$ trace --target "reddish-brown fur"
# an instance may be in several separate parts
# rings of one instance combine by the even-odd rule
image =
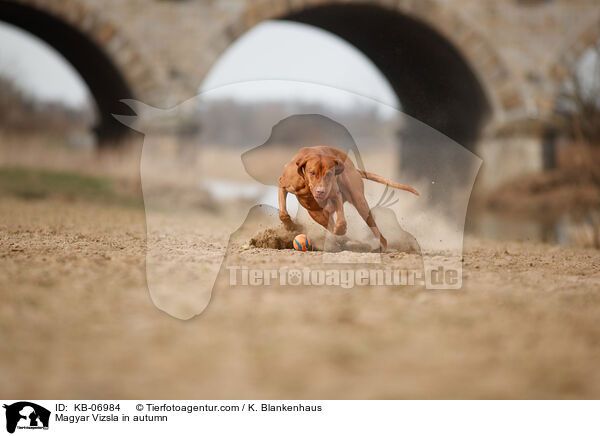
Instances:
[[[286,228],[291,229],[295,227],[286,209],[287,192],[295,194],[299,202],[308,212],[314,220],[337,235],[345,235],[347,228],[347,223],[344,215],[343,204],[347,201],[353,204],[361,216],[369,226],[374,234],[380,241],[383,251],[387,246],[387,241],[380,232],[374,219],[364,195],[364,188],[363,177],[398,189],[402,189],[420,195],[413,188],[390,181],[378,175],[357,169],[346,154],[332,147],[324,146],[302,148],[285,166],[283,174],[279,179],[279,198],[280,218]],[[337,218],[333,224],[333,216],[334,212]]]

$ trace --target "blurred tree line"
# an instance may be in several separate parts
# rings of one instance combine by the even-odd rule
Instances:
[[[559,119],[559,125],[569,137],[577,143],[591,146],[600,147],[600,40],[595,46],[582,56],[582,60],[571,70],[557,103],[557,112]]]
[[[28,133],[43,132],[61,134],[74,130],[86,130],[91,128],[94,122],[94,114],[92,107],[77,109],[71,108],[59,102],[43,102],[37,101],[26,95],[16,86],[12,80],[6,77],[0,76],[0,129],[6,132],[21,133]]]
[[[572,179],[588,180],[600,187],[600,40],[592,48],[585,52],[570,73],[564,85],[557,102],[555,129],[558,133],[559,139],[556,157],[558,167],[562,167],[570,171]]]
[[[326,111],[323,105],[305,102],[287,102],[279,101],[245,102],[231,99],[210,101],[199,110],[201,136],[207,141],[216,144],[237,147],[246,145],[247,137],[255,137],[268,134],[273,126],[269,124],[275,119],[280,120],[287,114],[326,114],[332,111]],[[351,126],[357,140],[366,139],[365,144],[374,143],[382,143],[395,137],[399,122],[397,118],[383,117],[374,107],[366,108],[356,106],[349,110],[334,110],[337,116],[335,120],[347,127]],[[297,138],[303,136],[288,130],[287,137],[277,137],[278,143],[297,146]]]

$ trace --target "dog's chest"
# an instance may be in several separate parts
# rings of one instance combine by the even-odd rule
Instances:
[[[296,196],[298,201],[305,209],[313,211],[318,211],[323,209],[317,202],[312,195],[312,194],[309,193],[304,195],[296,194]]]

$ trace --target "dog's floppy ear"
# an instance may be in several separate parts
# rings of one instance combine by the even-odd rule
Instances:
[[[304,156],[297,160],[296,162],[298,174],[303,177],[305,176],[305,167],[308,160],[308,156]]]
[[[344,171],[345,167],[343,162],[339,159],[335,159],[335,175],[339,175],[340,174]]]

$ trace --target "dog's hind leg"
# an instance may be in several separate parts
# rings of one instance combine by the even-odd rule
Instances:
[[[366,200],[363,196],[355,196],[353,199],[353,204],[362,218],[363,218],[373,233],[380,241],[382,251],[385,251],[387,248],[387,241],[381,233],[378,228],[370,209]]]

